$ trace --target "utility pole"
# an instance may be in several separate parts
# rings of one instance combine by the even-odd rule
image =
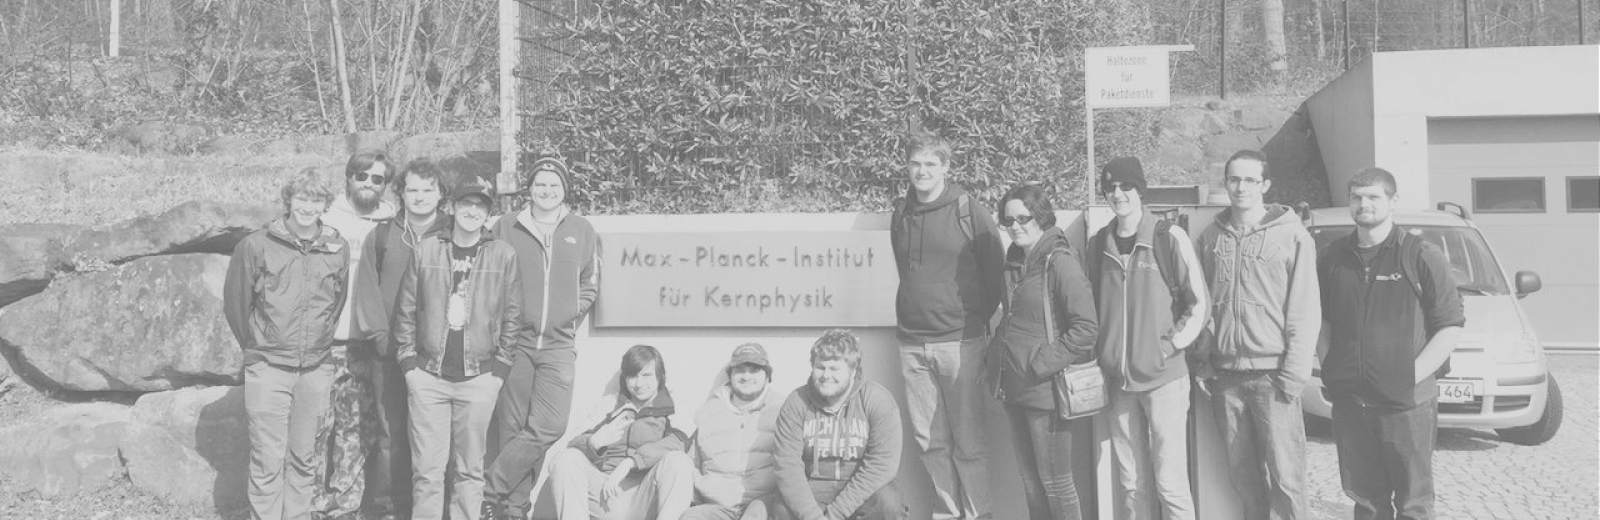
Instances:
[[[1462,26],[1463,48],[1473,48],[1471,25],[1472,25],[1472,13],[1471,0],[1461,0],[1463,19]]]

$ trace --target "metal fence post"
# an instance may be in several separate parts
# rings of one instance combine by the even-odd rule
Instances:
[[[1471,26],[1472,24],[1472,15],[1471,0],[1461,0],[1461,6],[1463,19],[1462,25],[1463,48],[1469,48],[1473,47]]]

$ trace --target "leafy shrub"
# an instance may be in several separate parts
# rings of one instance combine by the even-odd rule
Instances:
[[[1081,55],[1084,47],[1138,42],[1148,25],[1133,1],[1063,2],[1056,0],[950,0],[909,4],[901,0],[597,0],[594,11],[573,17],[559,32],[570,35],[568,58],[555,68],[547,104],[535,109],[524,138],[525,151],[554,150],[570,158],[578,175],[578,196],[601,210],[704,212],[744,208],[791,210],[882,209],[901,188],[902,142],[911,129],[928,129],[952,139],[957,151],[951,174],[989,201],[1015,182],[1041,182],[1069,206],[1080,204],[1084,165]],[[764,203],[797,194],[806,193],[804,208]]]

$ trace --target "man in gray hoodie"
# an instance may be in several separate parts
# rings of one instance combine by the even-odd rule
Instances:
[[[1266,158],[1258,151],[1239,151],[1224,164],[1225,183],[1232,205],[1197,237],[1196,247],[1212,297],[1212,319],[1196,350],[1196,377],[1209,395],[1216,421],[1222,430],[1233,486],[1241,501],[1244,520],[1289,520],[1307,517],[1305,443],[1300,393],[1309,377],[1321,322],[1320,291],[1315,264],[1316,246],[1297,214],[1285,205],[1264,203],[1264,196],[1271,186]]]

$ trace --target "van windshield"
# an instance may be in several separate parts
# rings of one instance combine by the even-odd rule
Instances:
[[[1427,241],[1443,251],[1451,263],[1453,276],[1460,291],[1470,294],[1487,295],[1501,295],[1510,294],[1507,282],[1478,230],[1469,227],[1447,226],[1399,226],[1404,230]],[[1319,256],[1332,242],[1353,232],[1355,226],[1319,226],[1308,229],[1318,245]]]

